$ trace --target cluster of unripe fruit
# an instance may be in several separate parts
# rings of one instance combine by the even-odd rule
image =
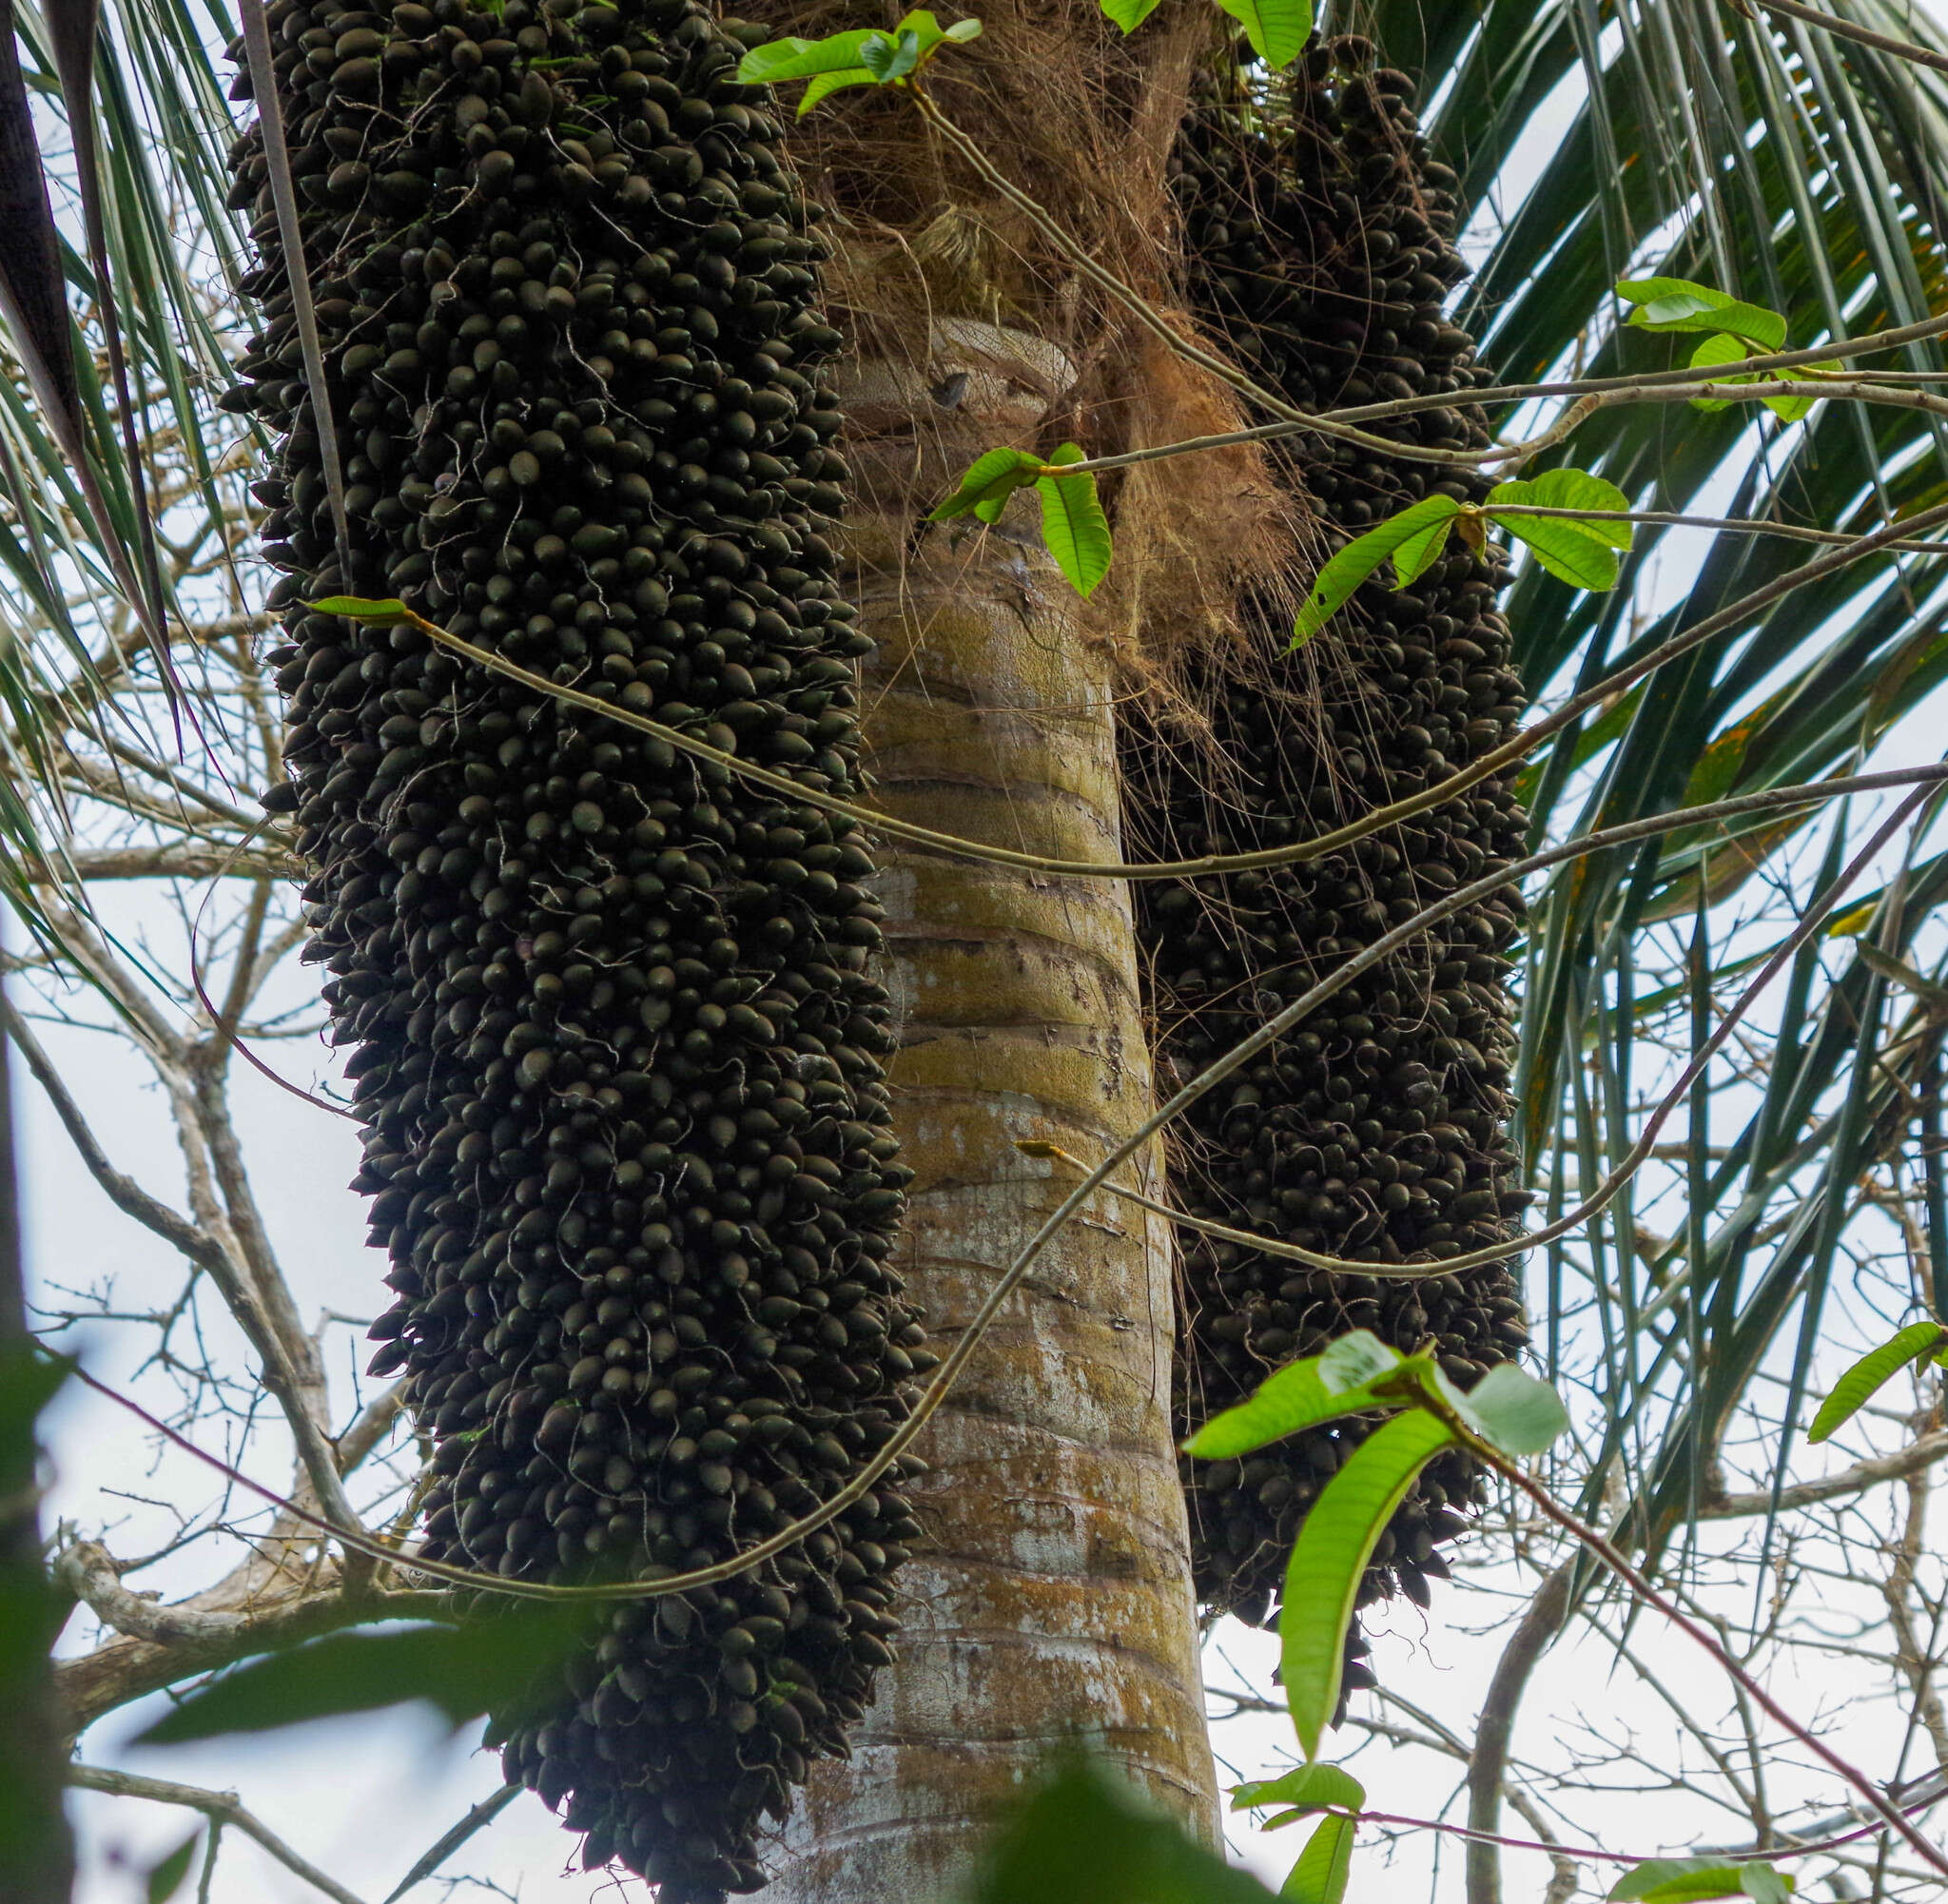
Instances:
[[[690,0],[359,6],[270,0],[280,111],[292,155],[327,379],[309,391],[259,128],[235,147],[236,205],[255,210],[263,319],[227,401],[280,438],[259,494],[288,642],[272,654],[287,699],[289,783],[269,803],[295,812],[324,990],[366,1135],[360,1188],[399,1300],[376,1327],[378,1373],[403,1372],[411,1414],[436,1443],[427,1554],[522,1579],[644,1578],[724,1561],[828,1499],[894,1432],[932,1360],[891,1262],[904,1185],[882,1074],[891,1021],[868,962],[880,939],[869,860],[847,822],[443,651],[411,627],[356,626],[303,606],[338,593],[393,597],[525,669],[845,797],[857,794],[856,632],[824,533],[845,476],[820,368],[840,341],[812,307],[817,222],[782,162],[769,99],[734,79],[744,42]],[[490,1729],[511,1775],[562,1804],[591,1866],[614,1858],[660,1882],[663,1904],[700,1904],[762,1884],[758,1834],[817,1755],[842,1752],[896,1629],[889,1581],[918,1530],[900,1493],[910,1457],[822,1532],[716,1588],[615,1606],[569,1662]],[[333,430],[346,485],[343,547],[326,493],[321,430]]]
[[[1350,36],[1316,46],[1284,81],[1245,100],[1232,75],[1207,81],[1172,162],[1192,305],[1264,388],[1293,405],[1325,410],[1432,393],[1455,401],[1368,427],[1399,444],[1464,451],[1489,442],[1469,391],[1492,379],[1445,309],[1467,267],[1453,247],[1453,175],[1428,155],[1406,76],[1381,67],[1370,43]],[[1173,1160],[1174,1187],[1188,1213],[1345,1260],[1432,1263],[1502,1239],[1525,1200],[1508,1137],[1513,1010],[1505,981],[1522,908],[1513,888],[1451,918],[1352,983],[1189,1114]],[[1226,800],[1188,748],[1145,749],[1132,778],[1155,790],[1164,832],[1185,852],[1243,852],[1300,842],[1444,780],[1508,738],[1522,704],[1495,599],[1502,570],[1457,541],[1406,592],[1368,583],[1302,656],[1286,656],[1291,609],[1268,593],[1247,614],[1265,667],[1299,690],[1280,700],[1211,664],[1195,687],[1242,792]],[[1517,857],[1523,818],[1507,780],[1490,779],[1454,800],[1314,863],[1205,882],[1136,889],[1163,1059],[1180,1078],[1199,1070],[1339,963],[1426,905]],[[1360,1327],[1409,1351],[1430,1346],[1464,1386],[1527,1340],[1513,1277],[1499,1266],[1425,1281],[1327,1272],[1186,1230],[1177,1404],[1183,1432],[1250,1393],[1270,1370]],[[1364,1430],[1344,1423],[1284,1441],[1250,1460],[1184,1465],[1199,1599],[1256,1622],[1270,1616],[1299,1520]],[[1278,472],[1321,528],[1317,555],[1434,491],[1478,501],[1490,483],[1472,471],[1312,436],[1280,444]],[[1431,1467],[1381,1539],[1367,1597],[1400,1587],[1420,1603],[1476,1485],[1463,1460],[1447,1456]]]
[[[254,415],[279,444],[258,491],[287,641],[271,655],[289,704],[287,809],[310,864],[311,943],[367,1137],[360,1187],[399,1299],[373,1331],[435,1452],[427,1553],[512,1577],[561,1581],[665,1575],[732,1557],[831,1496],[895,1432],[932,1360],[890,1261],[904,1190],[880,1062],[892,1044],[868,858],[847,823],[443,651],[411,626],[355,625],[305,606],[330,594],[390,595],[524,669],[844,797],[857,794],[856,633],[824,532],[846,476],[821,369],[841,340],[816,312],[817,217],[781,160],[770,103],[733,75],[757,29],[713,20],[694,0],[269,2],[274,62],[326,374],[312,390],[258,127],[231,154],[263,262],[244,285],[264,313],[225,405]],[[507,1765],[583,1832],[588,1865],[618,1858],[683,1904],[760,1887],[759,1833],[818,1754],[842,1753],[894,1634],[891,1577],[919,1530],[901,1496],[908,1457],[825,1530],[716,1587],[618,1605],[490,1732]],[[1214,85],[1186,126],[1174,169],[1192,301],[1269,389],[1318,408],[1434,390],[1456,399],[1378,433],[1442,449],[1486,440],[1466,393],[1487,378],[1444,306],[1459,275],[1448,178],[1417,137],[1407,82],[1349,39],[1314,51],[1276,114]],[[1513,896],[1474,906],[1373,972],[1198,1108],[1179,1150],[1179,1194],[1193,1213],[1345,1256],[1434,1260],[1503,1236],[1521,1200],[1506,1138]],[[1211,670],[1204,698],[1252,798],[1224,806],[1188,771],[1159,789],[1169,829],[1193,851],[1280,845],[1440,780],[1505,737],[1519,709],[1491,565],[1458,548],[1404,593],[1364,588],[1320,648],[1308,720]],[[1138,892],[1166,1064],[1196,1070],[1325,969],[1429,900],[1512,858],[1521,818],[1507,786],[1496,783],[1311,866]],[[1178,1411],[1184,1431],[1334,1333],[1365,1326],[1470,1379],[1524,1339],[1507,1272],[1403,1282],[1315,1271],[1188,1233]],[[1342,1426],[1237,1462],[1187,1466],[1199,1593],[1208,1604],[1262,1619],[1298,1520],[1358,1430]],[[1301,437],[1280,468],[1324,521],[1352,533],[1439,484],[1476,498],[1476,476]],[[1420,1599],[1474,1482],[1453,1460],[1432,1467],[1383,1540],[1378,1575]],[[323,431],[344,474],[342,527],[326,488]],[[1256,633],[1283,645],[1268,595]]]

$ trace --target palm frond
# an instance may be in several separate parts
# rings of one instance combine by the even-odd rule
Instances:
[[[1694,0],[1491,0],[1469,10],[1374,0],[1334,10],[1333,27],[1367,31],[1437,100],[1430,135],[1460,174],[1474,275],[1460,314],[1505,379],[1630,374],[1676,362],[1668,342],[1622,326],[1611,287],[1620,275],[1700,278],[1784,313],[1795,343],[1907,324],[1948,309],[1948,86],[1938,73],[1817,29]],[[1721,1065],[1696,1106],[1688,1157],[1646,1174],[1578,1249],[1553,1253],[1531,1279],[1554,1362],[1577,1359],[1608,1421],[1589,1476],[1622,1453],[1637,1481],[1637,1525],[1655,1545],[1668,1541],[1705,1494],[1727,1428],[1767,1369],[1786,1385],[1767,1416],[1790,1428],[1822,1328],[1865,1299],[1841,1277],[1863,1176],[1889,1170],[1935,1086],[1939,1029],[1916,1022],[1860,951],[1868,943],[1935,970],[1948,865],[1924,856],[1872,909],[1869,940],[1846,936],[1801,954],[1744,1063]],[[1820,880],[1830,876],[1868,815],[1807,815],[1737,833],[1692,830],[1567,869],[1531,897],[1519,1093],[1525,1157],[1553,1207],[1566,1174],[1587,1182],[1612,1166],[1633,1138],[1701,983],[1721,1011]],[[1719,795],[1847,769],[1941,710],[1948,646],[1939,633],[1944,558],[1920,553],[1841,570],[1723,634],[1553,742],[1524,778],[1537,838],[1569,835]],[[1610,477],[1641,507],[1864,531],[1915,513],[1948,492],[1948,444],[1936,418],[1828,401],[1799,427],[1646,405],[1603,410],[1576,432],[1563,458]],[[1579,595],[1529,565],[1508,605],[1526,680],[1547,701],[1591,681],[1801,564],[1804,554],[1784,539],[1653,527],[1641,534],[1614,594]],[[1839,17],[1940,50],[1948,42],[1928,14],[1870,0],[1836,0]],[[1631,1238],[1650,1205],[1677,1211],[1668,1244],[1647,1263]],[[1948,1229],[1942,1163],[1930,1148],[1922,1176],[1936,1235]],[[1702,978],[1685,963],[1701,908],[1708,953]],[[1887,368],[1938,367],[1932,344],[1911,347]],[[1532,415],[1501,419],[1515,437],[1533,429]]]
[[[55,14],[20,6],[7,34],[31,101],[51,192],[59,293],[48,315],[59,332],[41,339],[10,325],[0,345],[0,612],[9,637],[0,670],[8,769],[0,811],[0,886],[42,943],[58,947],[63,908],[88,909],[70,857],[82,845],[69,802],[75,749],[111,734],[150,736],[164,753],[201,746],[195,710],[185,725],[169,710],[178,669],[198,688],[198,631],[244,609],[232,554],[249,514],[232,451],[245,427],[214,407],[226,379],[240,236],[224,204],[224,156],[235,133],[211,58],[230,28],[216,14],[199,20],[181,0],[107,0],[90,44],[81,8]],[[50,401],[48,375],[28,376],[36,359],[59,359],[67,379],[67,402]],[[171,632],[177,662],[163,662],[153,636],[160,624]]]

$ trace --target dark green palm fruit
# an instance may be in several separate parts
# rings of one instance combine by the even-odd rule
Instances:
[[[856,632],[824,531],[845,476],[820,368],[841,341],[812,304],[820,246],[763,97],[734,81],[741,43],[690,0],[353,6],[273,0],[267,10],[329,381],[321,405],[304,386],[286,269],[255,127],[232,156],[262,262],[244,287],[265,313],[226,406],[254,414],[282,442],[260,494],[288,644],[277,651],[292,779],[268,804],[295,813],[311,878],[311,942],[366,1137],[360,1189],[399,1299],[376,1326],[375,1373],[403,1371],[411,1414],[437,1445],[425,1552],[519,1579],[648,1578],[730,1558],[831,1496],[906,1418],[929,1356],[891,1263],[903,1188],[882,1072],[890,1007],[867,965],[881,940],[867,858],[847,823],[439,651],[411,628],[360,627],[304,608],[333,594],[399,595],[450,631],[540,673],[842,796],[857,794]],[[758,1888],[757,1833],[820,1754],[842,1754],[894,1632],[889,1581],[918,1531],[900,1491],[910,1459],[822,1532],[713,1589],[614,1606],[570,1666],[489,1727],[510,1775],[562,1805],[591,1867],[617,1858],[682,1904]],[[351,542],[341,564],[321,471],[321,427],[336,430]]]
[[[1343,38],[1313,50],[1287,84],[1258,82],[1248,116],[1238,91],[1212,84],[1187,123],[1173,168],[1185,242],[1188,301],[1264,385],[1291,402],[1325,409],[1435,391],[1454,403],[1374,427],[1394,441],[1454,448],[1486,444],[1486,423],[1466,394],[1490,379],[1445,308],[1466,267],[1453,248],[1453,175],[1429,158],[1404,75],[1380,68],[1368,42]],[[1334,1255],[1395,1263],[1443,1258],[1503,1239],[1525,1198],[1507,1135],[1513,1040],[1507,977],[1522,910],[1514,889],[1456,915],[1352,985],[1189,1113],[1173,1167],[1185,1211]],[[1521,703],[1494,598],[1504,572],[1455,541],[1410,592],[1370,583],[1304,654],[1289,657],[1290,602],[1247,605],[1258,680],[1211,665],[1192,687],[1245,794],[1226,804],[1184,749],[1131,743],[1130,777],[1150,793],[1157,830],[1186,851],[1238,852],[1292,843],[1438,783],[1508,738]],[[1140,918],[1165,1075],[1182,1080],[1232,1047],[1311,983],[1428,903],[1511,861],[1523,820],[1508,781],[1493,778],[1456,800],[1318,863],[1205,884],[1140,885]],[[1269,1370],[1358,1327],[1407,1351],[1433,1344],[1448,1373],[1466,1385],[1527,1340],[1514,1277],[1502,1266],[1428,1281],[1332,1274],[1185,1231],[1177,1405],[1183,1434],[1250,1392]],[[1198,1596],[1209,1608],[1267,1620],[1298,1522],[1364,1428],[1342,1423],[1234,1461],[1184,1464]],[[1280,446],[1279,472],[1320,528],[1318,554],[1435,489],[1477,500],[1489,484],[1474,475],[1310,437]],[[1421,1604],[1479,1484],[1461,1458],[1434,1463],[1383,1535],[1363,1597],[1401,1590]],[[1294,690],[1283,703],[1260,683],[1282,678]]]

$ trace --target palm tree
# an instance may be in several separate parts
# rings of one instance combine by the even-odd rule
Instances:
[[[1081,10],[985,11],[984,37],[937,67],[939,109],[980,148],[977,160],[891,93],[853,93],[797,124],[793,155],[842,212],[825,290],[856,342],[835,383],[851,419],[845,582],[873,640],[865,736],[885,812],[1032,856],[1105,861],[1144,831],[1117,751],[1124,703],[1181,686],[1183,654],[1216,655],[1237,592],[1293,556],[1257,464],[1206,457],[1116,493],[1117,564],[1086,611],[1066,591],[1023,501],[985,534],[920,522],[978,452],[1000,441],[1125,451],[1237,421],[1234,395],[1132,321],[1102,271],[1177,314],[1187,280],[1168,177],[1197,77],[1228,64],[1229,23],[1177,0],[1129,35]],[[1930,19],[1861,0],[1833,10],[1851,38],[1782,9],[1488,1],[1467,9],[1333,6],[1320,34],[1363,33],[1417,82],[1424,131],[1452,171],[1471,281],[1452,312],[1507,384],[1644,374],[1671,362],[1667,342],[1618,322],[1618,279],[1699,279],[1782,315],[1795,343],[1915,324],[1939,306],[1948,137],[1943,72],[1880,42],[1948,46]],[[1172,1230],[1125,1202],[1066,1230],[995,1324],[928,1431],[933,1474],[911,1489],[929,1538],[900,1576],[915,1609],[847,1764],[821,1763],[789,1827],[793,1900],[928,1894],[964,1866],[985,1817],[1059,1739],[1081,1731],[1198,1833],[1215,1832],[1183,1502],[1171,1444]],[[166,744],[143,623],[142,491],[120,446],[103,264],[162,515],[159,591],[177,624],[206,629],[223,578],[206,558],[244,541],[240,482],[263,440],[215,408],[237,334],[247,244],[224,204],[232,128],[203,21],[160,0],[108,6],[87,98],[48,23],[23,7],[15,23],[28,72],[96,126],[100,243],[61,248],[81,377],[65,395],[20,263],[7,318],[21,376],[1,388],[10,614],[8,884],[28,928],[53,942],[88,903],[86,851],[60,797],[131,707]],[[1716,1487],[1729,1425],[1760,1407],[1782,1467],[1821,1333],[1869,1326],[1870,1294],[1844,1271],[1861,1184],[1894,1184],[1938,1273],[1948,1253],[1938,1147],[1907,1140],[1939,1133],[1938,950],[1927,929],[1948,865],[1918,849],[1849,894],[1848,930],[1796,958],[1760,1055],[1687,1096],[1676,1151],[1526,1278],[1549,1372],[1599,1399],[1607,1440],[1564,1474],[1593,1509],[1620,1459],[1629,1499],[1616,1520],[1649,1552],[1671,1549]],[[879,852],[903,1043],[891,1072],[909,1188],[904,1263],[936,1341],[951,1342],[1069,1181],[1016,1146],[1049,1137],[1093,1158],[1138,1131],[1156,1100],[1139,934],[1124,884],[966,862],[888,840]],[[1863,835],[1862,810],[1810,807],[1736,830],[1692,826],[1572,863],[1529,888],[1513,1138],[1549,1214],[1627,1155],[1655,1090]],[[1781,594],[1552,737],[1520,781],[1535,843],[1857,767],[1913,736],[1948,665],[1934,621],[1941,554],[1925,547]],[[1518,670],[1538,704],[1559,702],[1798,567],[1806,548],[1746,523],[1864,534],[1937,503],[1947,453],[1929,411],[1829,400],[1800,423],[1620,401],[1581,421],[1566,454],[1646,512],[1710,516],[1723,530],[1645,521],[1613,593],[1581,593],[1528,564],[1505,602]],[[220,748],[224,693],[180,644],[184,746]],[[851,9],[778,10],[769,27],[804,35],[891,20]],[[1509,437],[1546,426],[1553,398],[1497,411]],[[1685,1205],[1666,1236],[1646,1220],[1659,1195]],[[1212,511],[1255,532],[1214,550]],[[242,770],[270,779],[278,759],[252,741]],[[1167,1198],[1164,1153],[1151,1149],[1142,1175]],[[1935,344],[1915,342],[1899,369],[1928,371]]]

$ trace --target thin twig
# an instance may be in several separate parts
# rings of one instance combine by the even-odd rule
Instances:
[[[1640,1602],[1655,1610],[1700,1646],[1763,1712],[1856,1790],[1883,1824],[1895,1831],[1934,1869],[1948,1876],[1948,1857],[1912,1822],[1901,1808],[1864,1774],[1782,1707],[1702,1622],[1691,1617],[1643,1575],[1609,1540],[1557,1502],[1553,1495],[1445,1406],[1424,1397],[1422,1403],[1438,1415],[1466,1448],[1531,1500],[1545,1517],[1598,1558]],[[1795,1855],[1813,1847],[1795,1847]]]
[[[359,1896],[310,1862],[243,1807],[237,1793],[213,1791],[106,1768],[76,1764],[67,1767],[68,1781],[80,1788],[115,1796],[135,1797],[196,1810],[210,1819],[213,1831],[219,1825],[232,1827],[249,1837],[292,1873],[339,1904],[363,1904]]]
[[[1003,848],[936,831],[852,803],[700,741],[683,731],[519,667],[497,652],[458,636],[407,607],[403,618],[439,646],[536,691],[662,739],[679,750],[716,763],[743,778],[798,801],[851,819],[882,834],[978,861],[1052,875],[1141,880],[1186,879],[1308,863],[1447,803],[1529,756],[1538,745],[1627,688],[1722,632],[1744,623],[1784,595],[1863,557],[1883,552],[1905,533],[1948,521],[1948,502],[1919,513],[1907,524],[1876,532],[1770,581],[1568,699],[1551,713],[1433,786],[1302,843],[1246,853],[1135,864],[1060,860]]]
[[[501,1813],[527,1787],[511,1783],[474,1806],[427,1850],[384,1899],[382,1904],[394,1904],[425,1878],[431,1876],[451,1854]]]
[[[1948,73],[1948,56],[1910,42],[1894,38],[1798,3],[1800,0],[1755,0],[1756,4],[1770,11],[1808,24],[1829,33],[1933,70]]]

